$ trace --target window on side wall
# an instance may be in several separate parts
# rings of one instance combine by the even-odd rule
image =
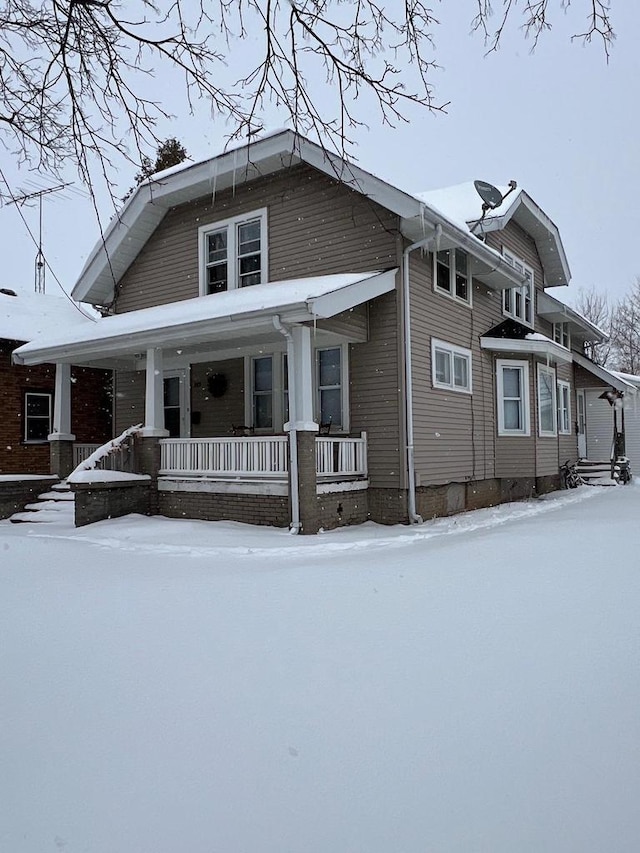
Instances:
[[[553,323],[553,338],[554,342],[570,350],[570,335],[568,322]]]
[[[560,434],[570,434],[571,430],[571,410],[570,397],[571,393],[570,384],[564,381],[559,380],[557,383],[557,416],[558,430]]]
[[[522,260],[503,248],[502,253],[504,258],[513,268],[526,277],[527,281],[522,286],[510,288],[503,290],[503,313],[521,322],[526,325],[533,326],[534,310],[534,274],[532,269]]]
[[[502,436],[530,436],[529,381],[529,366],[527,361],[503,360],[497,360],[496,364],[497,376],[497,400],[498,434]]]
[[[447,295],[456,300],[467,304],[471,303],[471,292],[468,257],[467,253],[459,249],[451,249],[437,252],[433,255],[434,261],[434,268],[433,273],[434,287],[436,291]]]
[[[470,350],[432,338],[432,382],[434,387],[453,391],[471,393],[472,387],[472,355]]]
[[[556,377],[555,370],[542,364],[537,364],[537,391],[538,413],[538,432],[540,437],[549,437],[556,436],[557,432],[556,389]]]
[[[267,282],[267,244],[266,209],[255,212],[201,227],[199,231],[200,273],[200,295],[207,295]]]
[[[26,392],[24,396],[24,421],[25,427],[24,438],[25,442],[46,442],[52,431],[52,394],[48,392]]]

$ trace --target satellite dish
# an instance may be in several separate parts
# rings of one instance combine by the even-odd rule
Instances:
[[[479,180],[475,180],[474,183],[475,188],[482,200],[484,209],[494,209],[500,206],[503,201],[503,195],[496,187],[486,182]]]

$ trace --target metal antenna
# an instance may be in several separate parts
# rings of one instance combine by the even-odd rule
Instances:
[[[71,185],[70,183],[64,183],[55,186],[42,189],[32,192],[13,197],[10,203],[21,204],[25,204],[34,199],[38,198],[39,214],[39,223],[38,246],[34,266],[35,292],[45,294],[45,283],[46,263],[42,248],[43,226],[43,196],[60,191]]]

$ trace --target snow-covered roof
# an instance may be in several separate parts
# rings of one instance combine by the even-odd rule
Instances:
[[[576,333],[585,340],[591,342],[599,342],[609,340],[607,333],[591,322],[579,312],[547,293],[539,293],[537,299],[537,314],[549,321],[557,323],[566,322],[570,323],[572,334]]]
[[[397,269],[383,272],[349,273],[290,280],[248,287],[101,318],[94,324],[56,332],[18,348],[12,356],[17,363],[30,364],[54,361],[81,363],[145,352],[149,347],[180,348],[198,346],[224,342],[237,344],[242,337],[254,337],[267,334],[281,338],[274,325],[274,316],[283,323],[308,322],[333,316],[394,289]]]
[[[471,235],[466,225],[461,226],[445,214],[437,211],[423,200],[396,187],[290,130],[282,130],[204,161],[171,167],[139,185],[107,227],[103,239],[99,240],[90,255],[73,290],[73,298],[95,304],[108,304],[111,300],[114,286],[125,273],[170,208],[224,190],[301,163],[305,163],[348,186],[398,215],[402,232],[412,243],[434,233],[435,226],[440,226],[438,241],[441,249],[459,246],[468,252],[475,263],[472,274],[490,287],[500,289],[523,283],[525,279],[504,261],[499,253]]]
[[[0,293],[0,339],[29,342],[41,336],[55,334],[62,329],[81,328],[93,325],[94,320],[90,318],[86,307],[81,308],[69,299],[63,296],[30,292],[26,293],[14,291],[6,292],[10,288],[1,288]]]
[[[558,228],[546,214],[523,189],[516,189],[507,196],[499,207],[488,211],[481,224],[477,225],[474,233],[479,235],[492,231],[504,229],[512,219],[533,237],[545,272],[545,287],[567,285],[570,280],[570,271]],[[447,216],[461,227],[471,228],[478,223],[482,215],[482,201],[472,181],[440,189],[416,193],[416,197],[432,208]],[[498,187],[504,197],[510,187]]]
[[[608,384],[620,391],[632,394],[635,394],[638,390],[636,385],[632,380],[639,377],[633,377],[611,370],[596,364],[586,357],[577,353],[573,353],[573,358],[576,364],[582,367]]]

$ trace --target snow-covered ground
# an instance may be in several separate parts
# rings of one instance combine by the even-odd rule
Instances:
[[[449,853],[638,853],[640,838],[640,485],[579,490],[410,528],[363,527],[304,538],[269,529],[134,517],[74,530],[63,525],[0,525],[0,852],[5,853]]]

